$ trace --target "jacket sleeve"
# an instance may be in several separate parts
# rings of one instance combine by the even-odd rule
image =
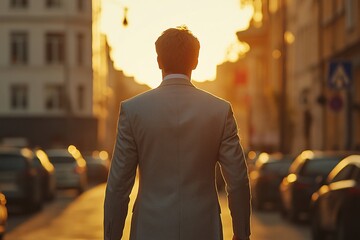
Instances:
[[[136,170],[138,163],[138,157],[136,144],[131,127],[128,114],[127,115],[125,104],[122,103],[118,122],[116,142],[114,148],[112,160],[105,194],[104,211],[104,240],[120,240],[122,236],[126,217],[128,210],[129,196],[133,187],[136,174]]]
[[[219,150],[219,160],[222,173],[225,179],[229,206],[232,218],[233,232],[237,239],[248,240],[250,236],[250,216],[251,212],[250,199],[250,191],[248,173],[247,167],[243,150],[240,143],[237,126],[230,104],[224,127],[223,134]]]

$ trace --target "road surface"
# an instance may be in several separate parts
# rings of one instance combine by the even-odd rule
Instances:
[[[10,232],[5,236],[5,240],[98,240],[103,239],[102,220],[103,222],[103,204],[105,184],[100,184],[90,189],[79,196],[71,198],[63,195],[59,196],[57,200],[47,206],[40,212],[32,216],[25,221],[21,222],[15,227],[11,227]],[[269,211],[265,212],[253,212],[252,219],[252,231],[251,240],[310,240],[310,234],[308,225],[295,225],[284,221],[275,211]],[[220,194],[220,202],[222,210],[222,216],[224,235],[224,240],[231,240],[232,236],[232,231],[230,214],[227,205],[226,196]],[[127,218],[123,239],[129,239],[130,218]],[[136,185],[131,195],[131,205],[133,204],[135,194],[137,190]],[[24,219],[20,216],[15,216],[10,218],[10,222],[16,222],[16,218]],[[132,208],[130,205],[129,212]]]

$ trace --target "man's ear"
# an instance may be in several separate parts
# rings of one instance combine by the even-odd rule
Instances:
[[[157,60],[159,69],[163,69],[163,65],[161,60],[159,56],[157,56]]]

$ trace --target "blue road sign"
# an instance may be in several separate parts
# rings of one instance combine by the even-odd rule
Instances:
[[[350,87],[350,86],[352,82],[352,66],[351,62],[347,61],[331,61],[329,65],[328,76],[328,86],[333,89],[338,89],[336,90],[344,89]]]

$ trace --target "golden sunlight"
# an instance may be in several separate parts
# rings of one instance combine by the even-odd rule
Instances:
[[[192,78],[197,81],[213,80],[216,75],[216,66],[225,61],[234,61],[234,56],[247,49],[247,46],[243,47],[230,47],[239,44],[235,33],[240,30],[246,29],[253,14],[253,8],[249,6],[240,8],[240,0],[199,0],[195,1],[191,0],[155,0],[151,1],[139,0],[102,0],[102,14],[101,29],[107,35],[109,44],[112,47],[111,56],[114,61],[115,68],[123,70],[126,75],[134,76],[139,83],[144,83],[152,87],[156,87],[161,81],[161,73],[157,65],[155,48],[154,43],[159,35],[166,29],[170,27],[174,27],[185,24],[200,39],[201,47],[198,67],[194,72]],[[128,8],[127,14],[128,26],[124,27],[123,23],[125,8]],[[229,53],[229,49],[236,52]]]

